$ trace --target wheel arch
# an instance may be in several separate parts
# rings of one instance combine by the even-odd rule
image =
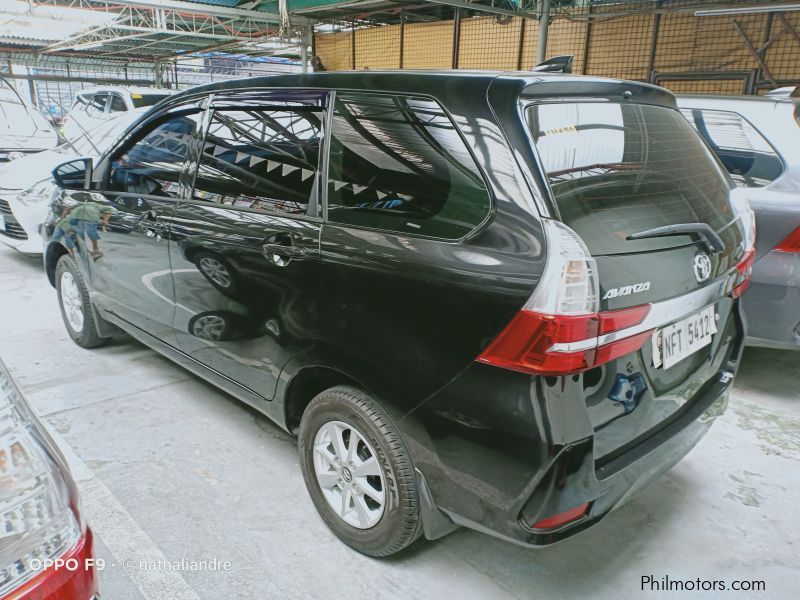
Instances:
[[[356,379],[335,368],[324,366],[308,366],[300,369],[287,384],[284,399],[284,421],[287,430],[293,434],[297,433],[303,413],[308,405],[318,394],[327,389],[340,385],[349,385],[370,393],[368,388]]]
[[[60,242],[51,242],[46,249],[44,257],[44,264],[46,274],[51,286],[55,288],[55,275],[56,267],[60,259],[63,255],[68,254],[68,250]]]
[[[398,419],[397,408],[390,403],[385,404],[381,395],[374,392],[375,387],[383,389],[379,381],[373,381],[373,385],[365,384],[369,378],[365,373],[361,377],[350,375],[338,367],[317,365],[301,366],[286,384],[283,406],[283,412],[286,430],[297,436],[301,419],[306,408],[313,399],[324,390],[341,385],[347,385],[362,390],[380,402],[392,418]],[[440,510],[434,500],[430,489],[421,470],[415,467],[415,475],[419,488],[419,506],[423,532],[427,539],[437,539],[446,535],[458,527],[447,514]],[[416,431],[411,436],[424,435],[415,419],[404,418],[404,425],[398,432],[405,439],[409,427]],[[415,458],[412,444],[408,449],[413,463]],[[388,389],[384,389],[385,394],[391,395]]]

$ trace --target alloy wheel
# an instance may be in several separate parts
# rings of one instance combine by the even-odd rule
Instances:
[[[232,282],[230,273],[225,265],[218,260],[210,257],[202,257],[199,262],[199,266],[200,268],[206,276],[221,287],[226,288],[230,287]]]
[[[336,514],[349,525],[359,529],[367,529],[376,525],[384,514],[385,502],[385,481],[382,468],[378,461],[378,455],[364,435],[353,426],[341,421],[329,421],[320,427],[315,436],[313,461],[316,478],[325,499]]]
[[[74,332],[78,334],[82,332],[84,324],[84,315],[83,304],[79,287],[72,273],[65,271],[61,276],[60,282],[61,298],[62,303],[67,322]]]
[[[197,337],[214,341],[221,338],[227,326],[227,322],[224,318],[217,315],[205,315],[197,319],[192,326],[192,333]]]

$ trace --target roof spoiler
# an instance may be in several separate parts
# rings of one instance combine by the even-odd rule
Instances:
[[[572,73],[573,55],[563,55],[553,57],[542,62],[532,68],[531,71],[536,72]]]

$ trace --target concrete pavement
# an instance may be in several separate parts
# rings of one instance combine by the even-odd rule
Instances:
[[[68,340],[54,296],[38,261],[2,247],[0,256],[0,354],[37,412],[59,439],[81,488],[84,513],[95,531],[99,554],[108,564],[99,575],[103,600],[253,599],[274,598],[581,598],[639,598],[641,576],[720,580],[765,580],[765,593],[718,592],[695,597],[794,598],[800,585],[800,510],[800,354],[749,348],[728,410],[698,447],[679,465],[593,529],[552,548],[532,552],[474,532],[460,530],[437,542],[422,541],[398,557],[382,561],[365,558],[338,542],[319,519],[307,495],[300,472],[295,441],[266,418],[128,338],[94,351],[82,350]],[[230,571],[150,570],[135,564],[182,560],[230,561]],[[658,598],[685,597],[680,592],[660,592]]]

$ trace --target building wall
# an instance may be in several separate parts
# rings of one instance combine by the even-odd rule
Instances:
[[[800,83],[800,12],[706,17],[697,17],[693,14],[703,3],[675,0],[661,4],[643,0],[632,3],[578,8],[554,13],[548,31],[547,56],[574,55],[573,73],[657,82],[676,91],[696,91],[702,93],[753,93],[781,85]],[[459,69],[527,70],[534,66],[539,25],[538,20],[516,17],[474,16],[460,20],[460,27],[453,21],[424,22],[375,27],[315,34],[315,50],[327,70],[364,69]],[[756,49],[764,47],[760,54],[765,70],[754,56],[750,44]],[[728,6],[750,6],[764,3],[754,0]],[[457,56],[452,52],[457,43]]]

